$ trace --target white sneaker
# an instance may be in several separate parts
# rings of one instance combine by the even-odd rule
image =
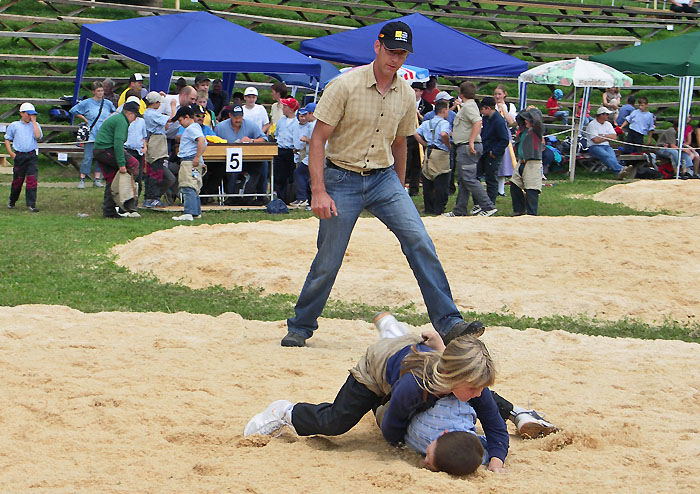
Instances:
[[[126,215],[131,218],[141,218],[141,216],[138,212],[134,211],[130,211],[132,212],[127,212]]]
[[[278,400],[273,402],[262,412],[256,415],[249,421],[244,430],[244,437],[255,434],[272,435],[284,427],[291,425],[285,417],[289,411],[293,408],[293,404],[287,400]]]
[[[176,216],[172,217],[173,220],[178,221],[193,221],[194,218],[193,215],[189,214],[182,214],[184,215]]]
[[[513,419],[513,420],[519,433],[523,438],[532,439],[545,436],[560,430],[556,426],[543,419],[538,413],[533,410],[517,413]]]
[[[488,210],[481,210],[476,214],[479,216],[483,216],[488,217],[493,215],[496,214],[498,210],[495,207],[494,209]]]
[[[296,209],[307,208],[305,207],[309,206],[308,200],[296,200],[289,204],[291,208]]]
[[[453,212],[446,212],[442,214],[442,216],[447,217],[456,217],[455,213]]]
[[[482,211],[482,209],[480,206],[476,205],[471,209],[471,215],[476,215]]]
[[[77,188],[80,189],[85,189],[85,181],[84,179],[80,179]]]

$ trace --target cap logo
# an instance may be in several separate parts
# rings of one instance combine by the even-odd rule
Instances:
[[[395,40],[397,41],[408,42],[408,33],[404,31],[400,30],[396,30],[395,33]]]

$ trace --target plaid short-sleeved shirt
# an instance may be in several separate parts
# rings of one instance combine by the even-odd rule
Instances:
[[[335,128],[328,140],[326,152],[327,158],[337,165],[350,170],[357,171],[387,167],[393,164],[391,145],[397,136],[406,136],[413,135],[416,129],[416,114],[415,91],[402,79],[396,77],[388,91],[383,95],[379,93],[372,63],[345,73],[328,85],[319,101],[314,114],[317,119]]]

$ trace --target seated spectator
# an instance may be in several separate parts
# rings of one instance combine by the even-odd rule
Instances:
[[[621,126],[628,116],[636,109],[634,105],[635,105],[636,100],[635,96],[630,95],[627,99],[627,103],[619,109],[617,119],[616,117],[615,123],[619,126]]]
[[[634,145],[643,145],[646,137],[646,146],[650,145],[651,141],[651,132],[655,127],[655,118],[653,114],[648,111],[648,101],[646,97],[639,97],[639,108],[631,113],[626,119],[621,126],[623,130],[628,126],[627,142],[632,144],[629,148],[631,152],[642,152],[642,148]]]
[[[287,197],[287,189],[293,180],[293,174],[295,169],[294,154],[294,143],[295,127],[299,125],[296,116],[296,111],[300,108],[297,100],[293,98],[285,98],[280,100],[282,106],[283,116],[278,120],[274,134],[278,145],[278,155],[273,159],[274,183],[274,189],[278,198],[282,200],[286,203],[290,203],[294,200]]]
[[[267,138],[258,125],[244,118],[244,112],[242,106],[233,106],[230,111],[230,118],[219,123],[215,130],[216,135],[224,139],[229,143],[243,143],[266,142]],[[243,172],[249,176],[246,180],[241,172],[227,173],[225,189],[227,194],[238,194],[241,187],[244,193],[251,194],[256,192],[258,184],[263,178],[262,162],[244,162],[243,167]],[[243,179],[242,187],[236,184],[240,179]]]
[[[592,119],[590,116],[590,110],[591,106],[589,101],[586,110],[585,115],[583,118],[583,125],[584,127],[588,125]],[[578,102],[577,104],[575,113],[575,117],[579,119],[581,118],[581,110],[583,103],[583,98],[581,98]]]
[[[693,7],[694,0],[671,0],[670,10],[677,13],[682,13],[697,14],[698,12],[697,8]]]
[[[560,106],[559,101],[563,96],[563,91],[560,89],[555,89],[552,96],[548,100],[546,104],[546,108],[549,116],[560,118],[563,125],[568,125],[569,112],[568,110],[564,110],[562,106]]]
[[[618,116],[618,112],[621,106],[621,96],[619,88],[615,87],[610,87],[612,88],[607,88],[603,95],[603,106],[604,106],[613,112],[610,116],[609,115],[611,123],[615,124]]]
[[[690,148],[684,148],[681,154],[681,165],[680,172],[677,170],[678,166],[678,147],[677,122],[674,121],[671,127],[664,131],[657,140],[656,144],[664,149],[658,149],[656,153],[658,157],[668,159],[671,163],[673,167],[674,173],[678,173],[682,176],[686,174],[690,171],[694,170],[694,165],[693,161],[694,155],[691,153],[698,154]]]
[[[632,166],[623,167],[618,161],[614,150],[609,143],[609,139],[617,139],[618,136],[609,120],[609,115],[613,112],[604,106],[602,106],[597,109],[596,118],[589,123],[586,129],[586,135],[589,145],[588,152],[595,158],[599,160],[621,179],[625,178],[633,168]]]
[[[216,79],[212,81],[211,87],[211,91],[209,93],[209,99],[211,103],[213,108],[214,114],[218,116],[225,105],[226,106],[229,102],[229,96],[227,92],[223,90],[223,85],[221,79]]]

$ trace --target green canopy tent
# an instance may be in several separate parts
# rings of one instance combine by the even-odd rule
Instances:
[[[692,33],[658,41],[590,57],[592,60],[606,64],[624,72],[640,73],[649,75],[672,76],[679,78],[679,98],[680,102],[678,126],[678,163],[681,163],[681,152],[687,117],[691,106],[694,82],[694,78],[700,76],[700,30]],[[677,177],[681,169],[677,166]]]

